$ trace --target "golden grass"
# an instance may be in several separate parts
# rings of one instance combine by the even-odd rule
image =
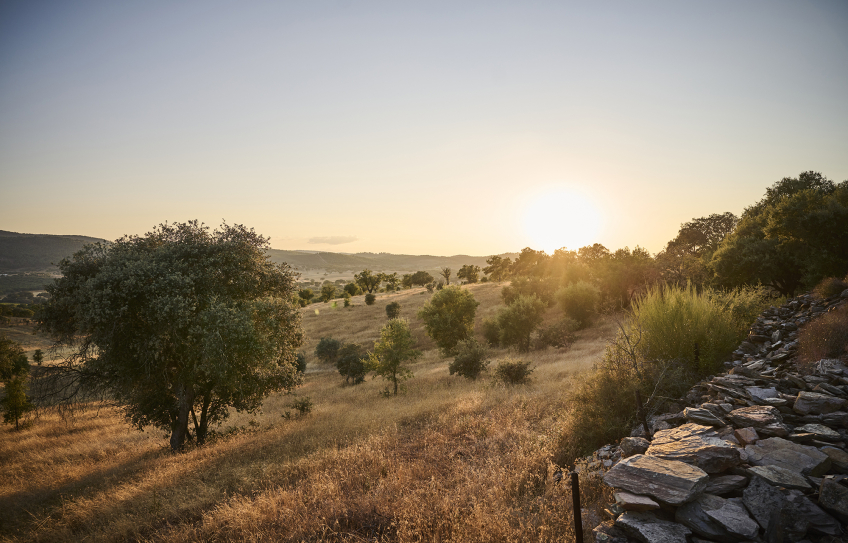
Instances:
[[[306,383],[293,394],[269,396],[260,414],[235,414],[226,425],[239,428],[202,448],[171,455],[161,431],[135,432],[113,411],[88,409],[67,426],[57,415],[45,415],[22,432],[0,429],[0,540],[5,541],[447,541],[560,541],[573,537],[569,489],[550,483],[552,453],[557,441],[561,411],[570,376],[593,364],[614,332],[614,324],[605,321],[580,333],[572,349],[537,351],[522,357],[534,362],[533,385],[513,388],[494,386],[486,377],[476,382],[447,375],[448,360],[441,358],[414,313],[430,297],[423,288],[380,296],[372,307],[356,296],[353,309],[317,304],[304,308],[305,351],[310,355]],[[386,319],[385,304],[398,300],[425,354],[410,366],[416,377],[407,382],[407,393],[397,398],[380,397],[384,382],[368,378],[362,385],[345,387],[335,368],[319,365],[312,354],[319,338],[326,335],[370,347]],[[500,305],[499,284],[470,285],[479,302],[478,322]],[[309,416],[286,419],[281,416],[295,397],[309,396],[316,406]],[[608,501],[610,497],[598,480],[584,483],[584,507]]]

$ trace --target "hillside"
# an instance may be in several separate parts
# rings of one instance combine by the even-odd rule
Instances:
[[[25,234],[0,230],[0,273],[21,272],[56,272],[55,265],[64,258],[81,249],[84,245],[105,240],[85,236],[71,235]]]

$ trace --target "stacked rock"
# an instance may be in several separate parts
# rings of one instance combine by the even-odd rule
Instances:
[[[841,359],[821,360],[807,374],[798,370],[796,354],[798,329],[815,317],[848,301],[848,292],[822,301],[805,294],[778,308],[767,309],[752,327],[748,338],[726,364],[731,371],[702,382],[691,388],[682,411],[651,417],[652,440],[642,437],[641,426],[616,446],[607,445],[589,458],[588,469],[605,470],[604,481],[615,489],[615,502],[607,511],[612,518],[594,529],[596,542],[764,541],[769,542],[840,541],[848,522],[848,369]]]

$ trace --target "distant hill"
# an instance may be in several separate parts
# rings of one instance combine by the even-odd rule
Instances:
[[[387,253],[358,253],[354,254],[270,249],[268,253],[272,261],[279,263],[286,262],[293,268],[300,271],[323,270],[336,273],[357,272],[367,268],[377,272],[381,271],[392,272],[436,271],[443,267],[451,267],[455,276],[461,265],[470,264],[486,267],[486,256],[457,255],[453,256],[403,255]],[[0,274],[44,272],[57,273],[56,264],[64,258],[70,256],[87,244],[106,241],[98,238],[74,235],[24,234],[0,230]],[[514,253],[502,255],[514,257]]]
[[[41,272],[49,272],[58,273],[56,266],[62,259],[73,254],[87,244],[105,240],[86,236],[70,235],[25,234],[0,230],[0,273]]]

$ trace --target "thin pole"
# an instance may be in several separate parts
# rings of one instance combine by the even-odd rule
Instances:
[[[583,543],[583,532],[580,499],[579,476],[576,470],[571,472],[571,481],[574,513],[575,539],[576,543]]]

